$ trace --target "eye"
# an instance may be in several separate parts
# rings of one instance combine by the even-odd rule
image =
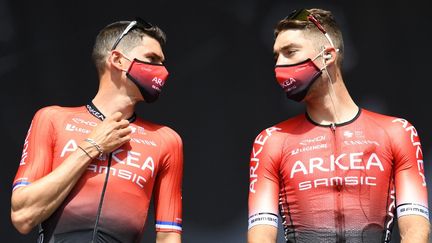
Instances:
[[[149,61],[149,62],[154,63],[156,63],[158,61],[156,57],[152,56],[148,56],[150,57],[147,57]]]
[[[151,55],[146,55],[145,58],[146,58],[148,62],[156,64],[162,64],[161,56],[160,58],[158,55],[150,54]]]
[[[285,56],[290,57],[294,55],[297,51],[296,49],[288,49],[290,50],[286,50],[284,53]]]

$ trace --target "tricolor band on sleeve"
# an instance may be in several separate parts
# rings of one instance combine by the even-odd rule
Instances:
[[[21,179],[17,179],[14,183],[12,189],[12,191],[16,190],[17,188],[29,185],[31,183],[28,180],[28,178],[19,178]]]
[[[167,229],[171,229],[175,230],[182,231],[182,227],[181,223],[172,222],[160,221],[156,221],[155,228],[156,226],[156,229],[166,230]]]
[[[252,215],[249,217],[248,228],[249,229],[256,225],[270,225],[276,227],[278,227],[278,215],[271,213],[258,213],[253,215]]]
[[[428,208],[422,205],[413,203],[404,203],[406,204],[402,204],[397,207],[397,216],[398,218],[402,216],[409,215],[419,215],[424,217],[429,220],[429,212]]]

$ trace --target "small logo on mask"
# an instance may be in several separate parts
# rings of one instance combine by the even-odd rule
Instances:
[[[152,82],[160,86],[163,86],[164,84],[163,80],[157,77],[154,77],[152,80]]]
[[[286,88],[294,84],[296,81],[294,78],[289,78],[289,79],[284,81],[281,85],[282,85],[282,88]]]

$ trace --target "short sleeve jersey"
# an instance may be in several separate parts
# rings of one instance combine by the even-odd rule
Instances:
[[[281,216],[287,242],[389,242],[396,212],[398,217],[414,214],[429,218],[427,194],[423,157],[419,136],[416,130],[407,120],[383,115],[360,109],[356,117],[347,123],[330,126],[317,125],[305,113],[262,131],[256,138],[253,144],[250,161],[249,216],[249,228],[262,224],[278,226],[278,216]]]
[[[138,118],[130,123],[132,130],[131,141],[114,150],[111,154],[105,154],[93,160],[61,206],[45,221],[40,225],[40,241],[51,242],[70,237],[78,239],[84,239],[80,235],[93,231],[97,214],[103,186],[107,172],[109,174],[102,206],[99,217],[98,228],[99,233],[109,242],[139,242],[143,233],[152,194],[154,195],[156,226],[156,231],[181,232],[182,216],[181,184],[183,163],[182,142],[178,134],[168,127],[151,123]],[[84,106],[71,108],[51,106],[40,109],[35,115],[25,140],[21,161],[13,183],[13,190],[30,184],[47,175],[58,167],[77,147],[101,121]],[[111,157],[111,165],[108,172],[108,157]]]

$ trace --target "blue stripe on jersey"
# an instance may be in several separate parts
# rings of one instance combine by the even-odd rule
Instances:
[[[156,224],[163,225],[168,225],[177,226],[181,227],[182,225],[183,224],[174,222],[160,221],[156,221]]]

